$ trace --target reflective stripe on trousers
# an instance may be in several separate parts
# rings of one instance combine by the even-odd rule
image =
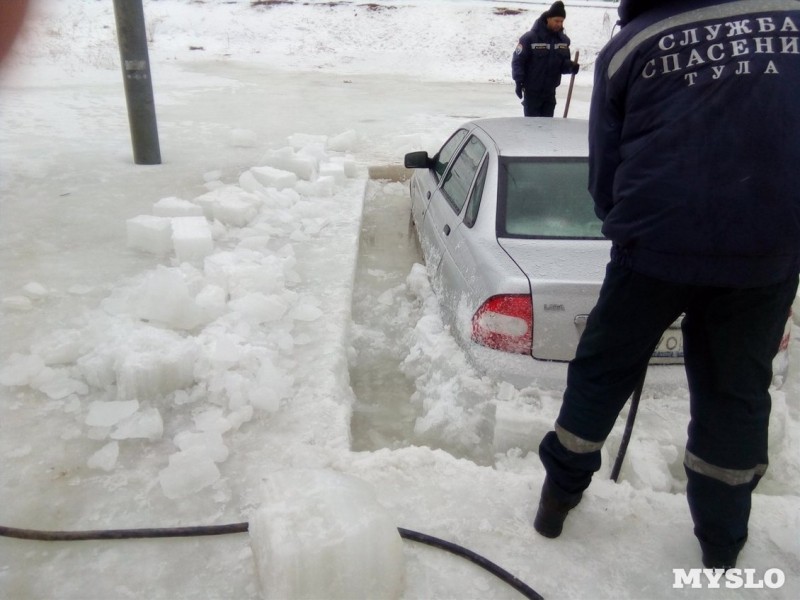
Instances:
[[[714,465],[708,462],[686,450],[683,463],[686,468],[705,476],[730,485],[742,485],[753,482],[756,477],[763,477],[767,470],[767,465],[763,464],[757,465],[751,469],[728,469]],[[594,442],[590,440],[586,440],[568,431],[556,422],[555,429],[559,443],[571,452],[578,454],[586,454],[600,450],[605,442]]]
[[[761,464],[749,469],[733,469],[716,466],[698,457],[687,449],[685,453],[684,464],[687,469],[729,485],[734,486],[752,483],[757,476],[762,477],[766,472],[768,464]],[[568,431],[556,423],[555,430],[559,443],[568,450],[577,454],[584,454],[600,451],[605,442],[596,442],[584,439]]]
[[[583,454],[600,451],[605,442],[596,442],[584,439],[568,431],[557,423],[554,428],[558,439],[562,446],[568,450],[577,454]]]
[[[719,467],[709,463],[698,457],[692,453],[688,449],[685,451],[684,466],[689,470],[711,478],[731,486],[743,485],[752,483],[756,477],[760,477],[764,475],[768,466],[767,464],[758,464],[756,467],[748,469],[732,469]]]

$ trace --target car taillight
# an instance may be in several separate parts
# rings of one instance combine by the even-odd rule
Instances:
[[[527,295],[501,295],[490,298],[477,310],[472,319],[472,340],[477,343],[495,349],[508,352],[530,354],[532,346],[532,335],[533,321],[531,297]]]

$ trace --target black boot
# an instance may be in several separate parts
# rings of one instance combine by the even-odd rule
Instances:
[[[710,569],[721,569],[728,570],[736,567],[738,556],[746,541],[746,539],[732,546],[724,547],[717,546],[700,541],[702,553],[702,562],[705,568]]]
[[[580,503],[583,493],[570,494],[560,491],[546,476],[542,489],[537,513],[534,522],[535,531],[548,538],[556,538],[561,534],[564,522],[569,511]]]
[[[702,561],[705,568],[710,569],[722,569],[725,571],[735,568],[737,557],[732,558],[728,557],[724,558],[712,556],[704,553],[702,557]]]

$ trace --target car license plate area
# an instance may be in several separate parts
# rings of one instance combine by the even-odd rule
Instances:
[[[682,332],[679,321],[669,327],[662,335],[652,356],[658,362],[682,362],[684,355]]]

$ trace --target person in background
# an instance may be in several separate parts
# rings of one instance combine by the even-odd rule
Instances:
[[[566,14],[563,2],[557,1],[534,22],[531,29],[520,37],[512,58],[512,77],[515,82],[515,93],[522,101],[525,116],[552,117],[556,106],[556,88],[561,84],[561,74],[578,73],[579,65],[570,59],[570,39],[564,32],[563,26]]]
[[[22,25],[27,10],[28,0],[2,0],[0,3],[0,63],[1,65],[9,51]]]
[[[663,331],[683,314],[682,326],[690,412],[684,463],[688,503],[705,568],[734,568],[747,539],[752,492],[767,469],[772,359],[785,339],[784,331],[797,290],[800,267],[800,85],[800,54],[796,51],[800,26],[800,2],[787,0],[740,2],[732,0],[622,0],[619,7],[621,30],[598,55],[589,121],[589,188],[606,237],[612,241],[611,254],[597,304],[591,312],[568,372],[563,402],[553,430],[543,438],[539,450],[546,473],[534,526],[542,536],[558,537],[569,510],[576,507],[601,462],[600,451],[619,414],[643,373]],[[779,115],[779,127],[767,127],[753,115]]]

